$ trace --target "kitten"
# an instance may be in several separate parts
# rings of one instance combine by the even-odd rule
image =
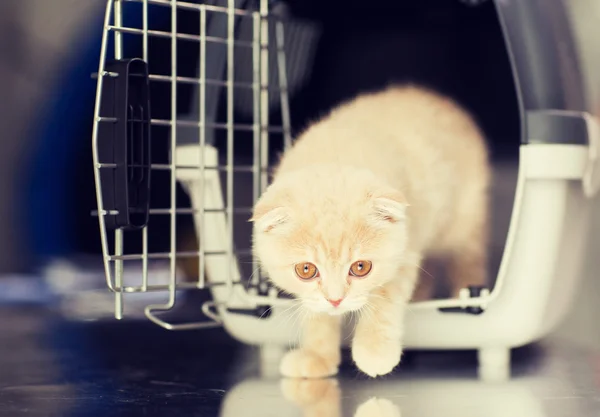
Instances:
[[[281,374],[290,377],[320,378],[336,374],[340,363],[340,316],[351,311],[360,312],[352,343],[352,357],[359,369],[371,377],[387,374],[395,368],[401,357],[404,313],[417,284],[421,261],[426,257],[441,256],[448,258],[448,273],[453,293],[469,285],[482,285],[485,281],[487,230],[487,193],[490,171],[484,139],[472,118],[448,98],[418,87],[404,86],[362,95],[339,106],[305,130],[282,158],[271,184],[254,207],[254,249],[266,273],[275,285],[297,297],[312,315],[302,325],[301,347],[286,354],[280,366]]]

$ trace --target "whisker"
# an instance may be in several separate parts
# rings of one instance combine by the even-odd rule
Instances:
[[[293,308],[298,308],[301,306],[301,302],[296,300],[292,300],[295,302],[292,302],[290,306],[280,313],[278,314],[281,316],[283,316],[289,311]],[[287,318],[289,321],[289,316]]]
[[[280,326],[283,325],[287,325],[294,315],[298,313],[298,311],[301,307],[301,301],[297,301],[293,303],[288,308],[279,314],[281,316],[285,315],[287,312],[294,308],[296,309],[289,314],[284,322],[280,322]]]
[[[372,304],[368,303],[365,306],[367,307],[366,312],[368,316],[368,319],[372,321],[374,324],[378,325],[382,322],[378,319],[378,316],[375,308]]]
[[[354,327],[351,333],[344,338],[343,341],[346,341],[351,338],[355,331],[357,324],[358,321],[356,320],[355,315],[356,311],[352,310],[351,312],[350,310],[350,318],[353,322],[354,320]]]
[[[361,307],[361,309],[352,312],[352,317],[354,321],[354,325],[351,333],[349,336],[349,337],[355,334],[359,321],[362,320],[362,308],[364,307]]]
[[[433,279],[435,279],[435,276],[434,276],[422,267],[421,264],[417,263],[406,263],[406,265],[410,266],[414,266],[416,267],[427,275]]]
[[[260,267],[257,267],[251,274],[247,279],[249,281],[251,281],[255,274],[260,271]]]
[[[302,313],[301,313],[300,309],[296,309],[290,316],[288,323],[292,322],[291,323],[292,327],[293,327]],[[288,348],[291,349],[293,348],[293,339],[297,339],[298,335],[298,333],[293,333],[295,334],[291,334],[289,339],[288,340]]]
[[[281,316],[285,316],[285,317],[284,321],[280,321],[277,326],[277,329],[285,328],[289,323],[297,312],[297,311],[300,306],[296,305],[293,305],[288,308],[278,315]],[[293,310],[289,314],[285,314],[291,310]],[[294,310],[291,309],[294,308]]]
[[[303,323],[306,318],[306,313],[305,309],[299,309],[297,310],[298,314],[295,315],[295,319],[293,323],[292,322],[292,327],[296,329],[295,338],[295,339],[299,341],[301,336],[301,328]],[[292,340],[289,340],[289,344],[290,350],[292,347]]]
[[[260,316],[259,319],[262,319],[265,315],[266,314],[270,313],[271,312],[272,312],[273,307],[271,307],[267,308]]]
[[[435,277],[433,275],[423,268],[419,266],[418,267],[419,269],[427,275],[433,279],[435,279]]]

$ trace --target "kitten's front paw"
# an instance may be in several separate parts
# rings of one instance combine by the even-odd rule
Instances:
[[[358,368],[363,372],[371,377],[375,377],[388,374],[399,364],[402,351],[400,341],[382,341],[355,339],[352,346],[352,357]]]
[[[338,371],[339,360],[335,358],[328,358],[320,356],[310,351],[300,349],[294,350],[287,353],[282,360],[280,367],[280,371],[283,376],[294,378],[322,378],[336,375]]]

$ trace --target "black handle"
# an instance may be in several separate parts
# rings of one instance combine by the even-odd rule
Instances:
[[[105,216],[107,228],[114,229],[136,230],[145,227],[149,221],[151,158],[149,77],[147,63],[140,59],[117,60],[107,63],[103,80],[98,140],[98,151],[101,164],[108,164],[101,170],[100,177],[104,206],[104,210],[110,213]]]
[[[265,305],[261,305],[252,309],[236,308],[227,308],[228,313],[237,314],[252,316],[261,319],[266,319],[270,317],[272,313],[272,309],[271,306]]]
[[[449,307],[439,308],[439,311],[445,313],[462,313],[467,314],[478,315],[483,314],[485,310],[480,306],[467,306],[463,308],[461,307]],[[482,292],[486,288],[482,286],[468,286],[469,294],[469,298],[475,298],[480,297]]]

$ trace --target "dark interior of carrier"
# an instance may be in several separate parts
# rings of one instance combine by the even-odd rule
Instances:
[[[391,83],[414,83],[424,85],[451,97],[472,112],[487,137],[493,161],[499,163],[516,160],[523,132],[518,91],[496,5],[491,1],[430,0],[418,1],[381,0],[373,2],[354,0],[291,0],[287,2],[289,21],[293,24],[308,25],[318,29],[310,63],[302,70],[303,76],[289,98],[293,132],[297,132],[332,106],[361,92],[381,88]],[[96,220],[83,213],[78,220],[78,246],[82,251],[100,253]],[[151,218],[148,252],[169,250],[169,216]],[[178,47],[178,75],[195,75],[199,57],[198,46],[183,41]],[[152,163],[163,163],[169,159],[169,133],[167,128],[152,127]],[[169,174],[152,172],[152,207],[169,207]],[[154,57],[165,56],[164,60],[151,60],[149,73],[168,73],[170,64],[169,40],[150,42],[149,54]],[[151,86],[152,118],[169,119],[169,86]],[[178,216],[178,246],[183,250],[193,249],[196,241],[191,216]],[[76,198],[88,201],[91,209],[95,206],[93,179],[88,164],[79,177]],[[246,140],[236,132],[235,163],[251,163],[252,147],[251,132]],[[198,32],[198,14],[182,10],[178,13],[178,32]],[[235,219],[236,246],[247,246],[251,228],[244,216]],[[184,117],[194,110],[192,89],[182,90],[178,97],[178,116]],[[140,55],[140,40],[124,44],[124,56],[133,57]],[[125,239],[125,253],[141,253],[141,239]],[[273,137],[270,142],[270,154],[274,159],[282,149],[283,141]],[[216,132],[215,143],[221,153],[225,153],[225,132]],[[270,124],[281,124],[281,110],[275,105],[270,114]],[[165,17],[152,27],[169,32],[168,11],[164,10]],[[178,205],[185,207],[191,205],[181,188],[178,192]],[[225,111],[224,100],[219,100],[217,119],[223,120]],[[236,123],[249,122],[247,114],[237,112],[234,116]],[[298,71],[299,62],[290,62],[288,55],[288,71]],[[193,262],[182,268],[193,275]],[[501,226],[507,229],[508,217]],[[252,272],[244,270],[242,274],[247,276]],[[512,201],[501,202],[510,206]]]

